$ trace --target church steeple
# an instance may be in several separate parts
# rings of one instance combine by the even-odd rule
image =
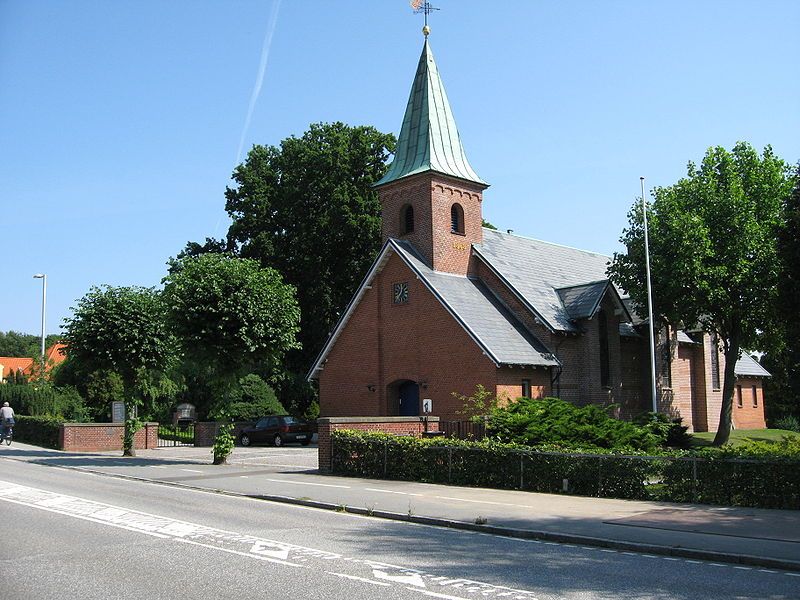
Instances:
[[[376,187],[413,175],[431,171],[478,184],[484,187],[489,186],[475,172],[467,160],[444,88],[426,36],[402,125],[394,159],[384,177],[376,183]]]

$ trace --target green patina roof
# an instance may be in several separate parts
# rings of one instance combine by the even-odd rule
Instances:
[[[419,62],[404,118],[394,159],[384,177],[374,185],[379,186],[408,176],[429,171],[433,171],[485,185],[469,164],[462,146],[455,121],[432,53],[426,38]]]

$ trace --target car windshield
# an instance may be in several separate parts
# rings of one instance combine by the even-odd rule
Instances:
[[[283,417],[283,418],[286,425],[299,424],[305,423],[304,422],[295,418],[290,416]]]

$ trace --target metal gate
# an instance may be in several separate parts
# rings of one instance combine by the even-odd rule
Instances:
[[[168,425],[160,424],[158,430],[158,447],[194,446],[195,440],[195,433],[194,424],[178,425]]]

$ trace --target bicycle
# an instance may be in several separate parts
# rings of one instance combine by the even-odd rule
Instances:
[[[4,427],[0,426],[0,445],[4,439],[6,445],[11,445],[13,437],[13,427],[11,426]]]

